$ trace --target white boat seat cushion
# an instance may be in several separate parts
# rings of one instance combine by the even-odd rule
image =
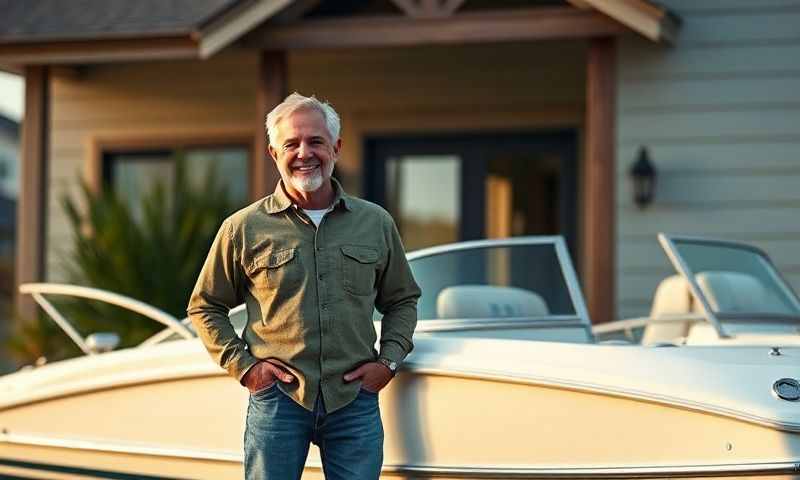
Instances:
[[[681,276],[676,274],[666,278],[660,282],[655,292],[650,314],[650,318],[643,332],[642,343],[646,345],[664,342],[672,342],[686,337],[691,325],[691,321],[675,321],[677,316],[699,313],[699,307],[694,300],[688,282]]]
[[[660,282],[655,292],[650,314],[651,318],[670,315],[682,315],[700,312],[699,307],[696,305],[688,283],[682,276],[676,274],[666,278]]]
[[[708,271],[696,275],[697,282],[709,302],[712,309],[717,312],[733,313],[738,312],[778,313],[785,312],[785,308],[780,302],[756,277],[744,273],[727,271]],[[703,323],[694,327],[691,320],[677,321],[676,317],[681,315],[702,314],[702,308],[699,302],[694,299],[687,281],[681,275],[672,275],[661,282],[656,290],[650,314],[650,319],[643,333],[642,344],[650,344],[675,340],[687,337],[691,328],[701,327]]]
[[[549,309],[544,299],[533,291],[512,287],[484,285],[459,285],[443,288],[437,296],[436,309],[438,319],[475,319],[525,317],[537,317],[549,315]]]

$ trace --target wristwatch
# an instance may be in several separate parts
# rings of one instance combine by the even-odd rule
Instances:
[[[397,362],[389,360],[385,358],[379,358],[378,357],[377,362],[382,364],[388,368],[391,372],[392,376],[396,375],[399,366]]]

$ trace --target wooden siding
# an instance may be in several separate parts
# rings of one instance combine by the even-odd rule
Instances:
[[[256,53],[231,53],[218,56],[208,61],[141,62],[137,63],[91,66],[74,74],[54,75],[52,80],[51,155],[47,217],[47,237],[46,274],[48,282],[64,280],[63,263],[72,242],[69,225],[60,204],[64,195],[78,195],[79,176],[92,174],[92,143],[98,139],[110,138],[118,139],[152,137],[167,140],[172,136],[180,137],[244,133],[248,138],[254,135],[255,102],[257,57]]]
[[[800,105],[800,28],[800,0],[763,0],[755,8],[750,0],[663,0],[663,4],[680,15],[685,22],[674,49],[659,48],[632,37],[620,42],[619,69],[617,159],[618,258],[618,316],[625,318],[648,313],[657,282],[673,272],[655,239],[657,231],[721,237],[751,242],[769,252],[796,290],[800,288],[800,260],[795,253],[800,242]],[[652,159],[659,171],[655,204],[641,211],[632,204],[630,180],[627,173],[640,144],[649,146]]]
[[[343,152],[338,169],[349,191],[360,193],[363,139],[365,135],[390,133],[422,135],[441,132],[464,131],[517,130],[557,127],[579,127],[583,124],[586,48],[583,42],[551,42],[441,47],[321,50],[292,52],[289,57],[289,89],[329,100],[342,116]]]

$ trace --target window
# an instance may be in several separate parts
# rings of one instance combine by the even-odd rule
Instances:
[[[250,151],[248,146],[240,145],[185,147],[173,149],[160,149],[128,151],[106,151],[103,155],[103,175],[104,183],[111,186],[124,200],[131,210],[135,218],[141,218],[141,200],[149,194],[160,181],[169,189],[175,188],[177,161],[183,161],[185,166],[186,179],[194,188],[202,188],[207,176],[212,173],[226,188],[231,202],[236,207],[245,206],[249,201],[249,179],[248,170]]]

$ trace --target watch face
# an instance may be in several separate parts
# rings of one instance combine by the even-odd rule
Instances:
[[[386,367],[390,369],[390,371],[395,372],[397,368],[397,364],[396,362],[385,359],[380,359],[379,362],[386,366]]]

